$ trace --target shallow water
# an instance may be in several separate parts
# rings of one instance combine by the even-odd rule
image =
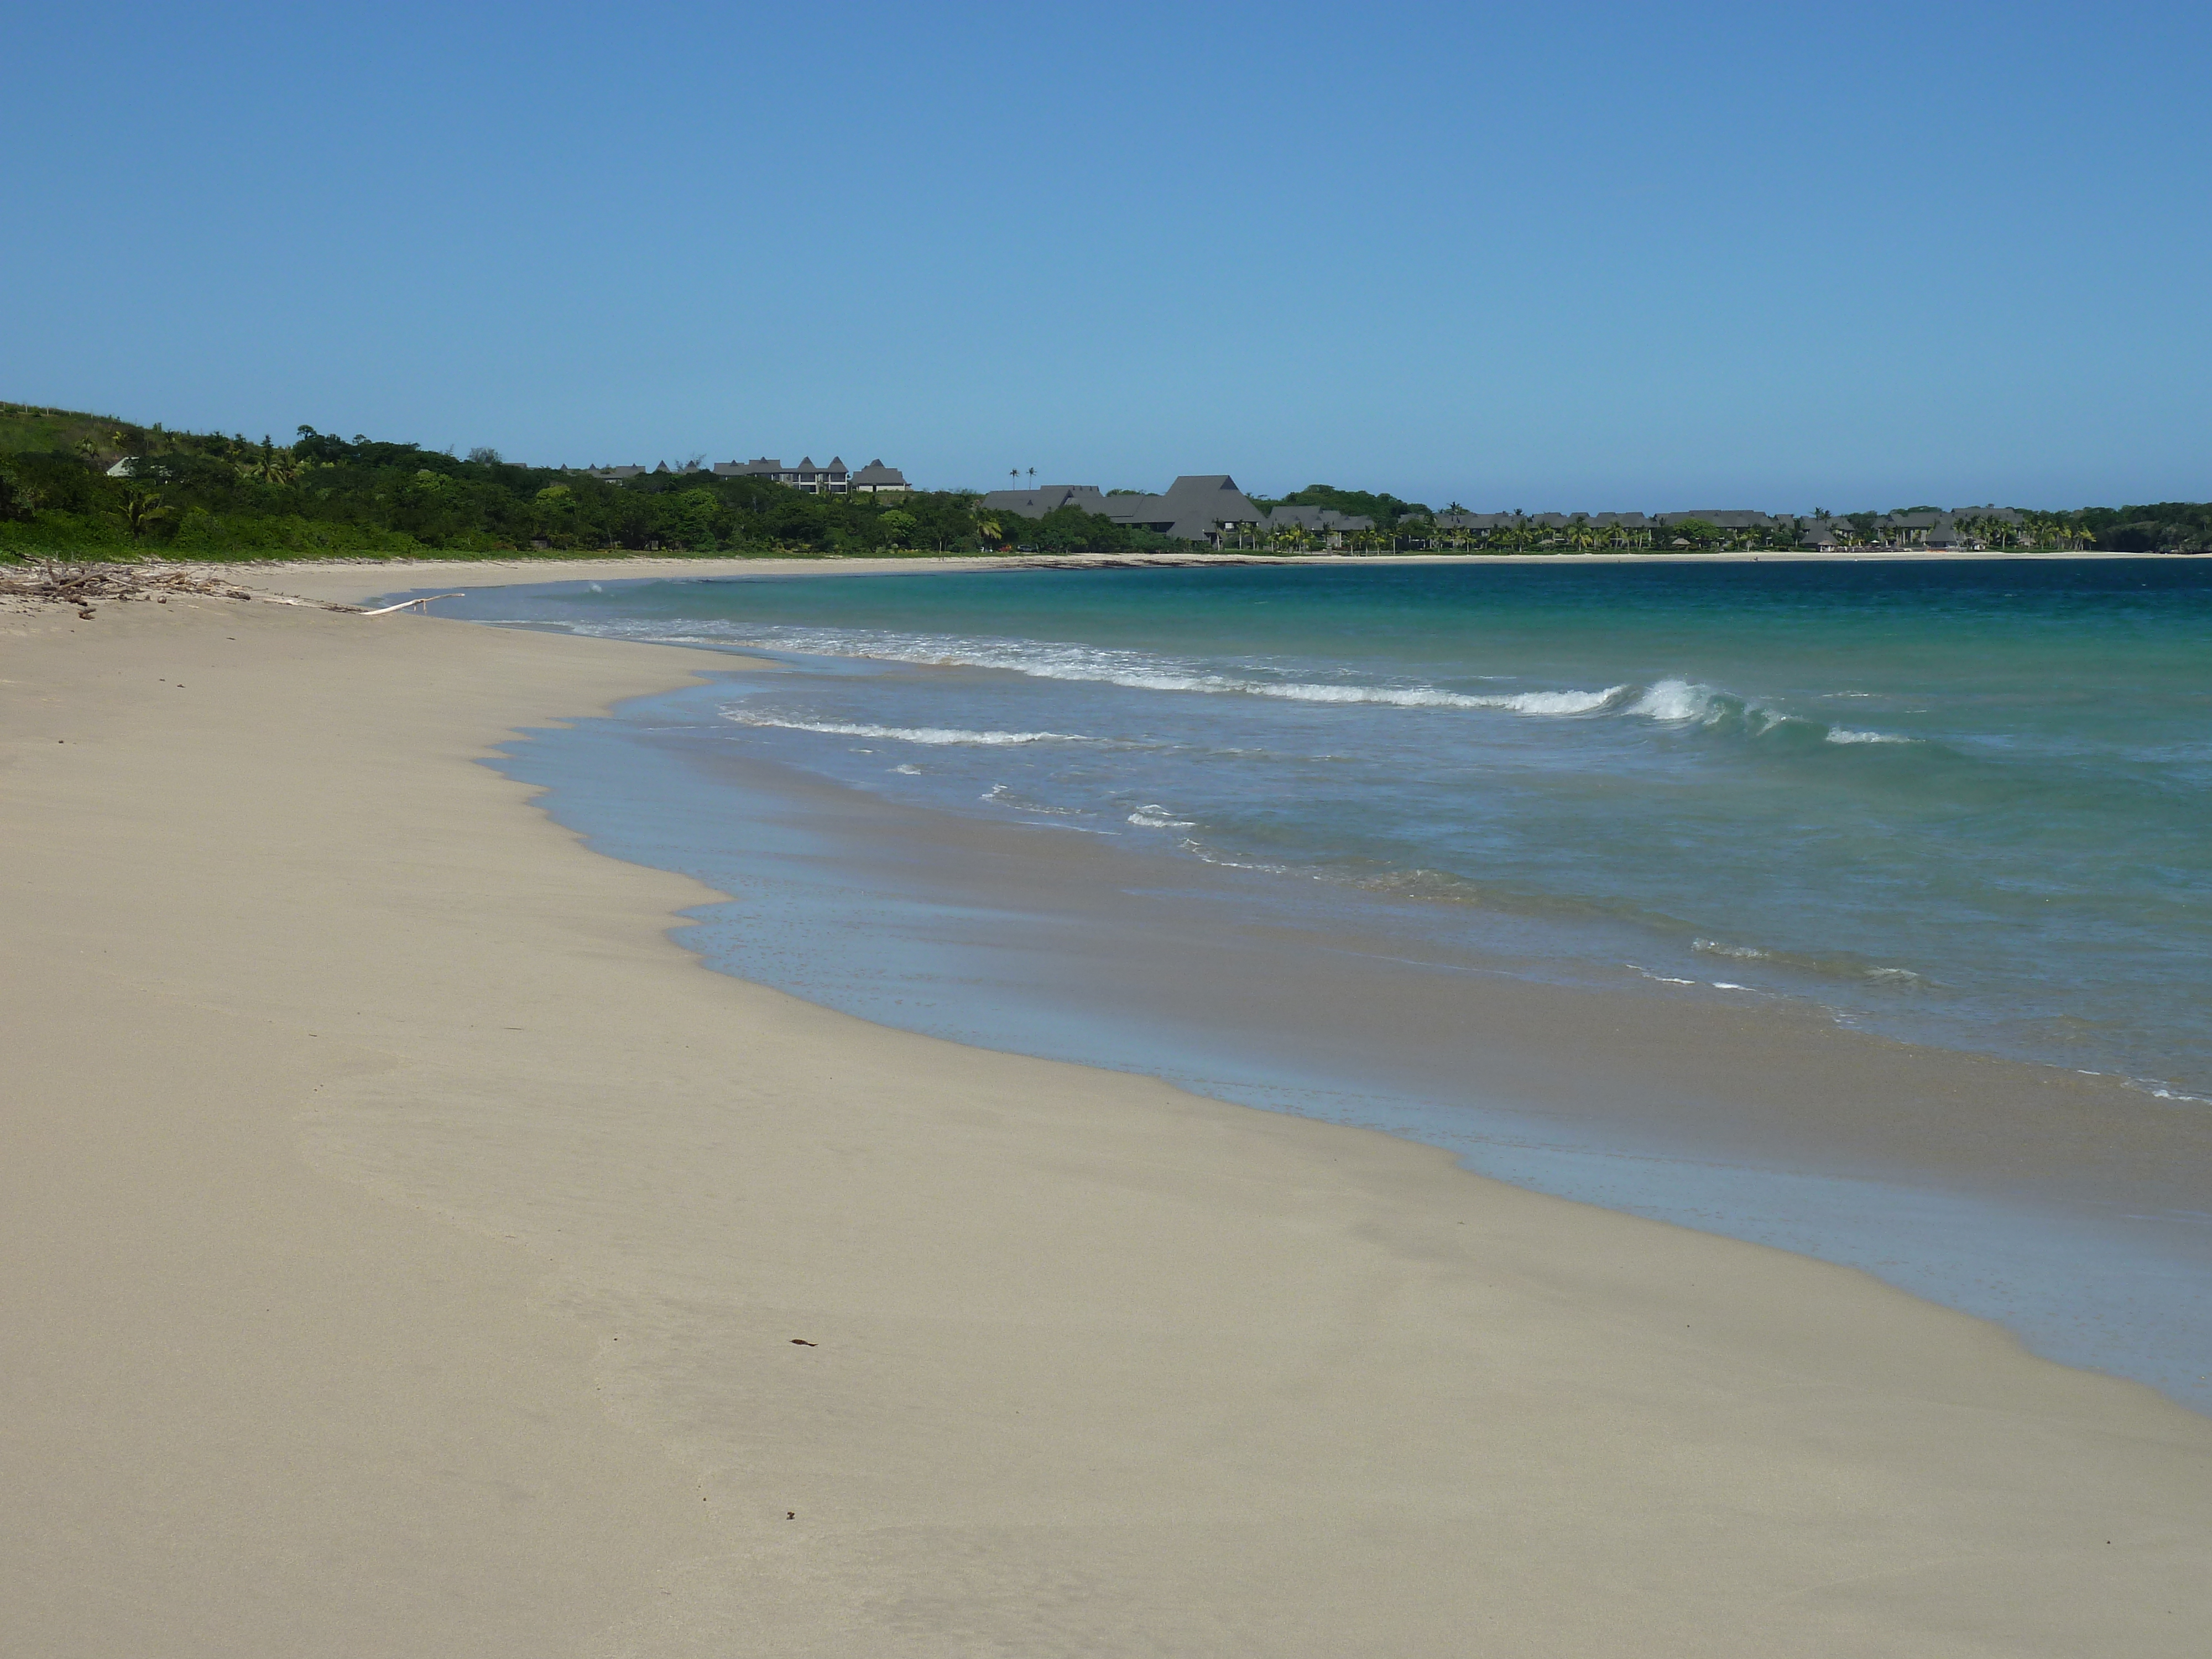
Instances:
[[[2148,1116],[2115,1133],[2157,1135],[2212,1094],[2212,1022],[2202,970],[2212,938],[2211,567],[2088,561],[1948,564],[1255,568],[663,581],[491,594],[466,606],[483,619],[763,651],[786,666],[647,703],[517,750],[514,769],[553,785],[552,808],[622,854],[687,868],[746,898],[743,924],[709,922],[708,955],[737,972],[918,1030],[1175,1076],[1215,1094],[1407,1129],[1524,1183],[1856,1262],[1921,1292],[2008,1320],[2045,1350],[2212,1399],[2201,1253],[2207,1218],[2188,1183],[2140,1206],[2039,1176],[2014,1187],[1857,1155],[1829,1158],[1747,1140],[1740,1158],[1683,1118],[1512,1121],[1527,1103],[1460,1064],[1452,1017],[1413,1030],[1389,1018],[1455,973],[1727,1003],[2113,1079]],[[992,891],[1018,852],[975,868],[885,855],[931,817],[1112,853],[1111,904],[1072,866]],[[866,842],[830,806],[794,815],[778,775],[840,783],[910,817],[903,836]],[[1327,1044],[1298,1044],[1316,995],[1341,1012]],[[1209,985],[1280,985],[1232,1010]]]

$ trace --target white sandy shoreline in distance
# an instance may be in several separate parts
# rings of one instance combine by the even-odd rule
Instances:
[[[0,1650],[49,1656],[1468,1656],[2199,1655],[2212,1620],[2212,1424],[2142,1388],[2033,1359],[2002,1331],[1823,1263],[1514,1190],[1386,1136],[1219,1104],[1151,1082],[884,1030],[702,969],[665,935],[674,911],[714,896],[684,878],[589,854],[479,758],[509,734],[728,666],[726,656],[426,619],[185,598],[0,619],[0,1000],[8,1025],[0,1222],[6,1351],[0,1369]],[[444,563],[239,569],[251,585],[332,599],[487,578]],[[494,568],[509,581],[658,571],[533,561]]]
[[[1863,550],[1842,554],[1771,550],[1698,553],[1581,553],[1534,555],[1441,553],[1264,555],[1233,550],[1170,554],[923,556],[890,557],[743,557],[635,554],[608,557],[523,557],[445,560],[346,558],[190,565],[253,586],[337,601],[454,580],[501,586],[585,580],[908,574],[961,570],[1075,568],[1096,561],[1125,568],[1232,564],[1319,568],[1360,567],[1381,564],[1466,564],[1544,567],[1665,563],[1910,563],[1966,560],[2167,560],[2179,556],[2154,553],[2006,550],[1976,552]]]

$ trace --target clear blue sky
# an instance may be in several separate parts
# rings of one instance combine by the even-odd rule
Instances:
[[[1052,481],[1161,488],[1176,472],[1228,471],[1256,493],[1325,481],[1486,510],[2084,503],[2212,498],[2212,7],[2197,3],[1315,4],[1265,5],[22,6],[10,11],[0,89],[9,181],[0,196],[0,396],[255,435],[311,424],[549,463],[880,454],[925,484],[988,486],[1017,465]]]

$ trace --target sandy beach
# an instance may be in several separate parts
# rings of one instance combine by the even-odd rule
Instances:
[[[187,597],[0,618],[0,822],[6,837],[5,1375],[0,1648],[39,1655],[2197,1655],[2212,1619],[2212,1424],[2143,1388],[2034,1359],[2001,1330],[1808,1259],[1518,1191],[1387,1136],[1224,1105],[1152,1082],[890,1031],[701,968],[665,932],[708,889],[586,852],[481,760],[497,742],[729,665],[729,657],[426,619]],[[417,586],[771,568],[754,561],[632,561],[241,570],[254,586],[327,600]]]
[[[1081,568],[1097,562],[1126,566],[1260,563],[1270,566],[1481,565],[1568,568],[1603,565],[1879,562],[2033,560],[2160,561],[2173,556],[2145,553],[2014,550],[1925,551],[1863,547],[1841,552],[1770,550],[1702,552],[1560,552],[1539,556],[1451,552],[1261,554],[1237,550],[1096,556],[1035,555],[768,557],[633,554],[615,557],[524,557],[411,561],[373,559],[228,563],[185,567],[238,578],[257,588],[344,602],[416,587],[477,586],[571,580],[763,575],[857,575],[1010,568]]]

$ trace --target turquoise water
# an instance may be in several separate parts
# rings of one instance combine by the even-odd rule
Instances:
[[[2212,1410],[2212,562],[2081,561],[1838,565],[1372,566],[762,578],[509,588],[445,606],[489,622],[720,647],[775,660],[512,745],[502,769],[548,788],[547,808],[613,854],[692,874],[734,898],[699,910],[684,941],[716,967],[866,1018],[957,1040],[1158,1075],[1218,1097],[1390,1130],[1447,1147],[1474,1169],[1544,1191],[1825,1257],[2009,1326],[2044,1354],[2142,1379]],[[1809,1024],[2092,1073],[2094,1098],[2056,1097],[2027,1070],[1857,1094],[1788,1069]],[[1573,1048],[1621,996],[1668,1010],[1747,1012],[1710,1072],[1735,1099],[1705,1109],[1633,1019]],[[1595,998],[1517,1044],[1468,995],[1505,979],[1571,985]]]
[[[485,601],[485,609],[606,634],[763,647],[817,671],[750,685],[707,715],[747,750],[892,797],[965,813],[1048,822],[1371,897],[1415,900],[1423,926],[1489,928],[1571,977],[1578,960],[1814,1002],[1873,1028],[2122,1077],[2153,1095],[2212,1097],[2212,562],[1975,562],[1952,563],[1232,568],[654,583]]]

